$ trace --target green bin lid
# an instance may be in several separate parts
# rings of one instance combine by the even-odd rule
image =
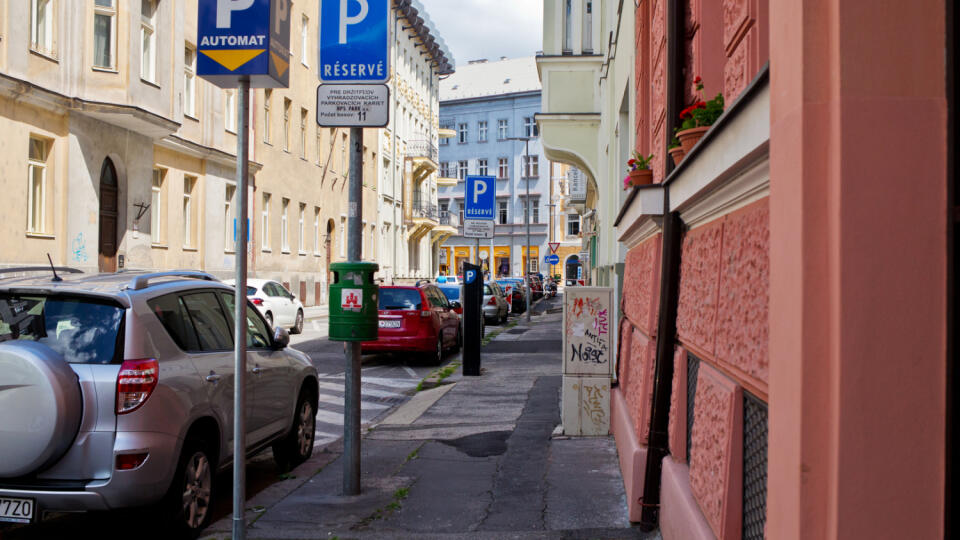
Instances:
[[[345,272],[358,271],[375,272],[379,270],[379,266],[377,263],[367,262],[339,262],[330,264],[330,270],[334,272]]]

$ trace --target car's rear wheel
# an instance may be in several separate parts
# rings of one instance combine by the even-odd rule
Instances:
[[[303,311],[298,309],[295,320],[295,323],[290,332],[292,334],[299,334],[303,331],[304,317]]]
[[[187,440],[184,445],[172,484],[166,498],[165,504],[172,519],[169,524],[176,532],[176,536],[182,538],[196,538],[209,523],[211,516],[210,506],[213,498],[213,466],[210,452],[206,444],[201,441]]]
[[[273,444],[273,452],[275,461],[279,469],[287,471],[306,461],[312,455],[315,436],[316,420],[317,412],[313,403],[312,395],[307,389],[303,389],[300,393],[292,422],[291,428],[287,435]]]
[[[426,358],[427,362],[432,365],[441,365],[443,358],[443,343],[442,334],[438,335],[436,347],[434,351],[427,353]]]

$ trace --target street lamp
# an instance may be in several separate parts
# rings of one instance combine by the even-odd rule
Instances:
[[[526,318],[527,322],[531,322],[531,287],[529,275],[529,261],[531,256],[530,233],[530,191],[529,186],[530,178],[526,178],[525,222],[526,226],[526,245],[527,263],[526,268],[523,269],[524,273],[524,280],[526,287]],[[527,166],[529,166],[529,141],[534,137],[509,137],[505,140],[522,141],[525,143],[525,156],[527,160]]]

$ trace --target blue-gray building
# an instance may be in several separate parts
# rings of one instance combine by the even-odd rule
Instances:
[[[457,69],[456,73],[440,82],[440,132],[448,136],[440,140],[438,193],[441,221],[457,226],[459,235],[449,237],[440,248],[440,270],[448,273],[459,272],[463,262],[476,260],[478,254],[484,266],[499,275],[521,276],[525,265],[532,271],[541,271],[544,255],[548,253],[551,189],[551,167],[543,152],[535,117],[541,109],[541,87],[534,57],[474,61]],[[496,176],[495,238],[481,241],[477,252],[477,239],[462,237],[465,179],[467,175]],[[524,213],[528,192],[530,217],[529,238],[531,258],[527,263],[527,230]]]

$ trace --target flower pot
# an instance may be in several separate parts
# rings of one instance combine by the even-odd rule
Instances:
[[[628,175],[630,179],[630,186],[637,186],[651,184],[653,181],[653,172],[649,169],[638,169],[629,171]]]
[[[675,165],[679,165],[685,156],[685,152],[682,146],[677,146],[672,148],[668,149],[668,151],[672,158]]]
[[[693,148],[700,139],[710,128],[709,126],[704,126],[684,130],[676,132],[676,135],[680,141],[684,154],[689,154]]]

